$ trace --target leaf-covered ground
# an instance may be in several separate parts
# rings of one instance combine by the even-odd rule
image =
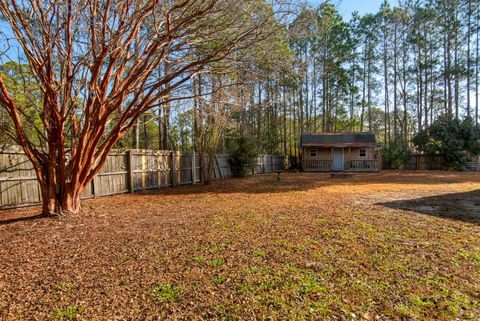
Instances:
[[[278,182],[274,174],[213,182],[210,186],[187,186],[144,194],[122,195],[85,201],[83,215],[58,220],[34,218],[39,208],[0,212],[0,320],[146,320],[181,319],[236,320],[271,319],[275,320],[374,319],[480,319],[480,178],[478,174],[437,172],[425,173],[384,172],[379,174],[359,174],[347,179],[331,179],[327,174],[309,173],[287,173]]]

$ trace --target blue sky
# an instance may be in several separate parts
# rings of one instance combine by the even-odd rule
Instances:
[[[331,2],[338,8],[339,12],[343,15],[346,20],[350,19],[351,15],[354,11],[358,11],[360,14],[371,13],[375,13],[378,11],[383,0],[332,0]],[[307,0],[312,6],[316,6],[325,0]],[[390,0],[390,5],[393,6],[398,4],[398,0]]]

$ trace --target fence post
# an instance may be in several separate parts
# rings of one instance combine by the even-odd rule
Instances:
[[[98,174],[94,176],[92,180],[92,193],[94,198],[101,195],[100,194],[98,190],[99,184],[97,182],[98,178]]]
[[[191,156],[191,169],[192,185],[195,185],[196,183],[196,152],[193,150],[192,149]]]
[[[146,189],[146,178],[147,174],[146,167],[146,150],[142,150],[141,158],[142,168],[142,191],[145,191]]]
[[[176,181],[177,185],[181,185],[182,181],[182,153],[180,152],[176,152]]]
[[[156,156],[157,160],[157,189],[160,189],[161,187],[161,153],[159,152],[158,151]]]
[[[171,183],[172,187],[175,186],[176,186],[176,168],[177,170],[176,162],[176,158],[175,160],[176,155],[174,151],[171,151],[170,154],[170,159],[171,167],[170,165],[171,177]]]
[[[133,178],[134,180],[133,163],[133,159],[132,150],[128,150],[127,152],[128,174],[129,185],[129,189],[130,193],[134,193],[134,183]]]

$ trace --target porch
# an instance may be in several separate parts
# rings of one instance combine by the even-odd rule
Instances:
[[[302,167],[304,171],[341,171],[364,172],[375,172],[379,170],[381,165],[380,161],[374,148],[370,146],[364,147],[347,148],[339,147],[329,147],[331,148],[309,146],[303,149],[303,156]]]
[[[326,172],[333,171],[344,171],[367,172],[372,172],[379,171],[380,165],[380,161],[375,159],[354,159],[345,161],[344,164],[343,169],[333,169],[333,159],[327,160],[307,159],[302,163],[304,163],[303,167],[304,171],[322,171]]]

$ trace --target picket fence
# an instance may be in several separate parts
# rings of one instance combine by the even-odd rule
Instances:
[[[88,198],[169,187],[196,183],[200,182],[200,167],[198,154],[169,151],[139,150],[130,150],[126,151],[117,151],[110,153],[103,167],[84,192],[83,198]],[[0,209],[13,208],[37,204],[41,202],[41,195],[39,186],[31,163],[23,152],[17,148],[11,148],[0,151]],[[262,155],[256,158],[255,165],[252,169],[252,173],[267,173],[286,168],[284,156]],[[222,154],[217,154],[214,161],[213,179],[221,179],[231,176],[228,160],[228,155]]]

